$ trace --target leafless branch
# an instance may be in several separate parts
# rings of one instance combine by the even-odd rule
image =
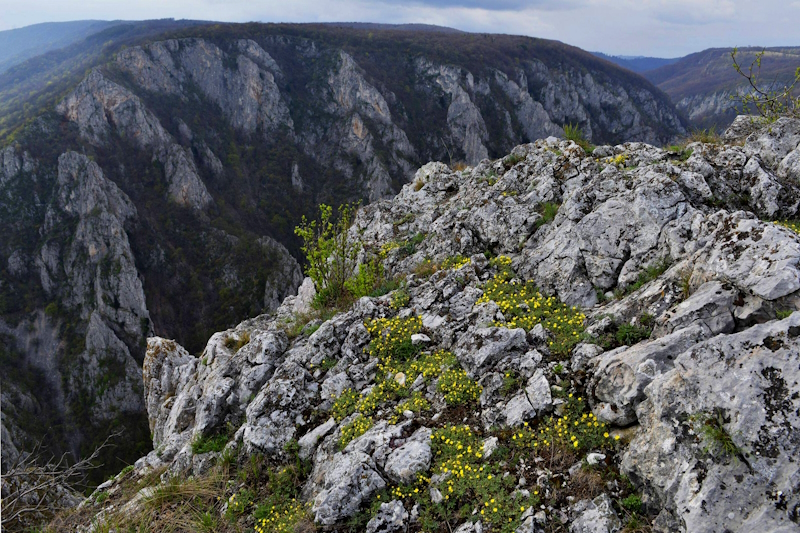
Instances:
[[[38,441],[29,453],[21,454],[0,478],[4,491],[9,495],[2,500],[2,529],[9,528],[14,524],[24,522],[26,518],[44,514],[51,514],[60,509],[60,499],[64,492],[85,483],[88,472],[101,466],[95,463],[103,450],[111,446],[111,442],[122,434],[118,432],[110,434],[89,456],[71,464],[67,452],[59,457],[44,458],[43,441]]]

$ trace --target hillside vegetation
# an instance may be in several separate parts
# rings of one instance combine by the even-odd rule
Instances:
[[[120,21],[107,21],[85,20],[79,21],[37,24],[16,29],[0,31],[0,73],[26,60],[53,50],[59,49],[81,40],[108,27],[116,25]]]
[[[733,67],[729,48],[715,48],[686,56],[675,63],[641,73],[641,74],[668,94],[677,107],[686,114],[695,127],[703,128],[712,127],[723,129],[731,123],[737,114],[734,103],[730,98],[747,89],[747,81],[740,76]],[[737,59],[743,67],[749,66],[754,60],[758,52],[765,51],[761,69],[761,79],[764,84],[770,84],[774,81],[778,86],[785,85],[793,79],[796,70],[800,65],[800,47],[780,47],[778,48],[740,48]]]

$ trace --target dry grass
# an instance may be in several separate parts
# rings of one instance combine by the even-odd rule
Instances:
[[[579,455],[575,452],[567,447],[554,444],[549,447],[540,448],[540,456],[545,460],[545,464],[550,471],[561,472],[566,471],[580,459]]]
[[[429,260],[426,260],[416,266],[413,271],[414,275],[421,278],[425,278],[429,277],[435,273],[440,269],[439,265]]]
[[[712,128],[708,128],[706,129],[696,129],[691,132],[687,138],[687,143],[698,142],[709,144],[719,144],[723,141],[717,131]]]
[[[605,484],[602,477],[598,472],[583,468],[570,477],[569,488],[570,495],[575,497],[576,500],[589,499],[593,499],[605,491]]]
[[[233,336],[229,337],[225,340],[225,346],[229,349],[235,353],[244,346],[250,342],[250,331],[245,331],[239,334],[238,338]]]
[[[137,480],[130,478],[122,481],[119,490],[99,504],[85,505],[82,509],[61,513],[42,531],[49,533],[75,530],[79,526],[94,523],[96,533],[124,532],[129,533],[159,532],[190,533],[207,531],[230,533],[241,531],[239,527],[222,518],[220,511],[223,500],[217,498],[226,494],[226,485],[229,475],[227,468],[217,467],[201,479],[184,479],[174,478],[163,484],[159,484],[159,479],[164,470],[156,470]],[[123,513],[120,508],[145,487],[155,487],[153,494],[144,500],[135,513]],[[103,508],[109,512],[101,522],[96,518]]]

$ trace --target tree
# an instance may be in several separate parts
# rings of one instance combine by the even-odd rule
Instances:
[[[800,95],[796,94],[795,89],[800,81],[800,67],[797,68],[791,81],[782,85],[776,79],[766,85],[761,78],[761,66],[766,50],[757,53],[746,73],[737,60],[738,48],[734,48],[730,54],[733,61],[733,68],[749,82],[749,92],[730,97],[740,103],[744,112],[748,113],[752,105],[762,117],[773,121],[782,116],[800,117]]]
[[[321,219],[308,222],[304,215],[300,226],[295,228],[295,233],[303,239],[302,249],[308,262],[306,273],[314,281],[320,303],[327,305],[335,302],[346,294],[346,283],[353,276],[361,243],[348,240],[348,232],[358,204],[344,204],[338,208],[338,218],[334,221],[332,207],[321,203],[319,207]]]

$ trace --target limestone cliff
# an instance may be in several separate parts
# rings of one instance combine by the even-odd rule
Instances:
[[[564,124],[578,124],[593,142],[645,141],[662,144],[685,131],[669,101],[648,83],[566,45],[507,35],[490,38],[443,34],[376,33],[349,29],[261,25],[247,26],[199,26],[148,41],[110,42],[103,61],[81,66],[80,79],[59,93],[59,101],[37,112],[0,151],[0,247],[0,329],[4,386],[3,437],[11,454],[52,431],[54,447],[81,455],[112,427],[125,420],[124,447],[108,465],[138,457],[148,446],[139,374],[148,335],[176,337],[192,354],[201,351],[212,333],[279,306],[302,283],[299,243],[292,231],[304,215],[314,215],[319,203],[374,202],[391,197],[413,178],[419,165],[431,160],[473,165],[504,154],[517,144],[563,134]],[[772,217],[783,213],[792,193],[763,168],[750,163],[747,176],[754,205]],[[621,260],[629,276],[636,261],[648,259],[654,250],[646,247]],[[567,301],[590,305],[593,292],[583,285]],[[569,270],[569,264],[541,261],[539,279],[550,269]],[[269,371],[262,368],[246,394],[254,394]],[[534,225],[533,217],[515,212],[511,219]],[[573,274],[583,282],[596,272],[591,268]],[[497,234],[504,246],[520,238]],[[561,201],[561,195],[550,190],[544,200]],[[609,273],[601,286],[614,286]],[[463,243],[479,242],[465,233]]]
[[[328,319],[314,317],[309,305],[314,293],[310,280],[272,314],[258,316],[213,336],[197,357],[167,338],[150,337],[144,367],[144,394],[155,449],[126,473],[101,488],[82,510],[56,523],[63,530],[72,530],[98,514],[105,520],[150,521],[156,529],[167,526],[147,498],[182,475],[208,480],[220,498],[202,500],[209,517],[225,515],[243,528],[296,527],[372,531],[615,531],[636,526],[655,531],[790,531],[797,528],[798,372],[800,357],[800,239],[796,228],[762,219],[796,217],[800,192],[796,184],[800,120],[783,119],[763,130],[752,123],[743,146],[693,143],[676,153],[640,143],[597,147],[592,154],[555,137],[516,147],[510,156],[455,172],[441,163],[425,164],[395,198],[362,207],[349,234],[365,251],[379,250],[385,272],[403,279],[403,286],[384,296],[364,297]],[[132,498],[128,489],[146,478],[155,484]],[[177,497],[170,505],[190,505]]]

